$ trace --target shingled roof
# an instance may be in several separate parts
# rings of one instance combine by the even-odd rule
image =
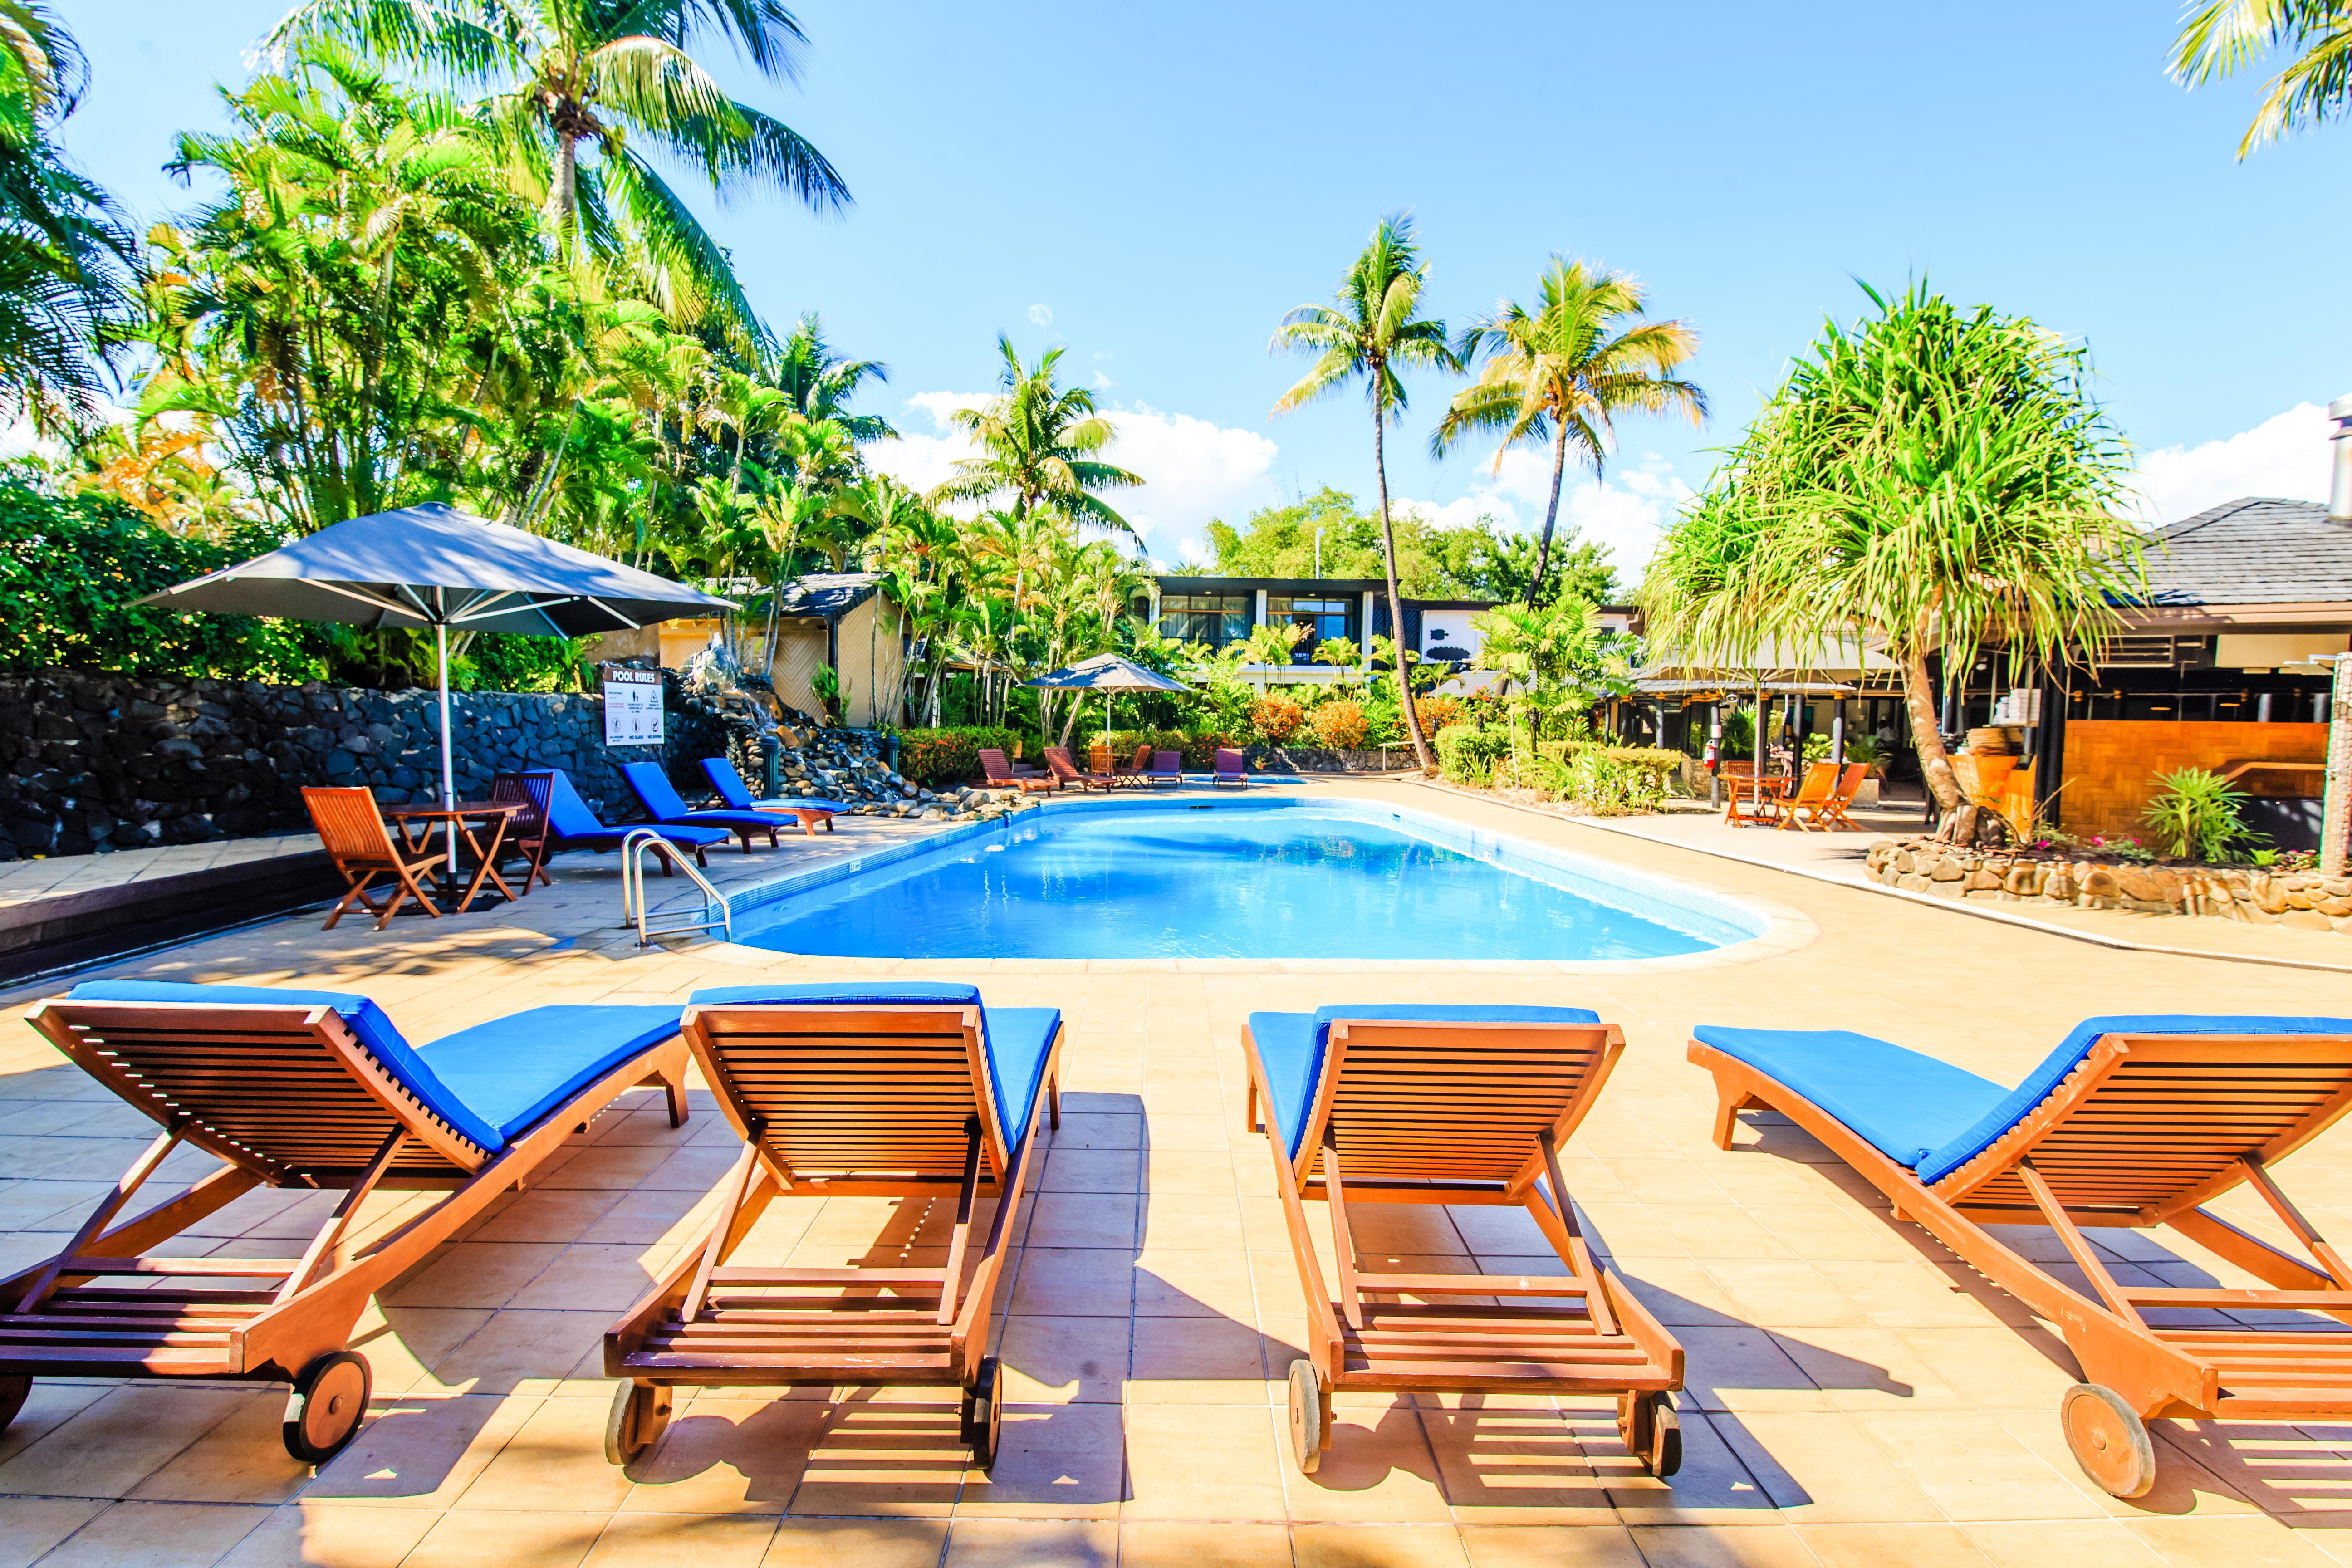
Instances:
[[[872,573],[809,574],[784,584],[779,602],[780,612],[786,616],[837,619],[872,595],[881,577]]]
[[[2325,503],[2251,497],[2225,503],[2159,530],[2151,537],[2146,557],[2151,603],[2159,605],[2190,605],[2323,603],[2352,604],[2352,524],[2330,521]]]

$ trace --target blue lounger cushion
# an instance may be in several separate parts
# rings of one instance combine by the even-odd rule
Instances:
[[[707,827],[775,832],[779,824],[773,816],[752,811],[691,810],[686,805],[659,763],[646,759],[621,764],[620,773],[648,815],[663,825],[685,824]]]
[[[957,983],[895,981],[885,984],[752,984],[706,988],[694,992],[688,1001],[697,1005],[748,1005],[824,1003],[838,1005],[970,1005],[981,1006],[982,1047],[987,1055],[999,1124],[1007,1142],[1008,1159],[1016,1158],[1031,1124],[1048,1056],[1059,1027],[1060,1013],[1055,1008],[991,1008],[983,1004],[977,987]]]
[[[557,769],[532,769],[526,772],[549,776],[551,783],[547,825],[563,847],[588,848],[618,848],[634,828],[609,826],[601,821],[580,797],[565,773]],[[648,829],[658,833],[667,842],[697,848],[725,841],[729,836],[722,828],[664,826]]]
[[[790,808],[835,813],[841,809],[840,803],[828,800],[780,797],[755,800],[736,768],[726,758],[703,758],[701,765],[715,792],[727,807],[742,812],[765,807]]]
[[[1914,1168],[1924,1185],[1939,1181],[1976,1158],[2043,1102],[2104,1035],[2352,1035],[2352,1020],[2336,1018],[2169,1015],[2101,1016],[2084,1020],[2013,1090],[1933,1058],[1849,1031],[1780,1031],[1699,1026],[1694,1037],[1769,1074],[1838,1120],[1897,1163]]]
[[[375,1003],[359,994],[287,988],[127,981],[84,982],[69,993],[69,1000],[178,1004],[331,1006],[388,1073],[461,1135],[493,1152],[628,1059],[677,1034],[681,1008],[657,1005],[594,1006],[561,1005],[538,1007],[478,1025],[421,1047],[411,1047]]]
[[[1325,1006],[1311,1014],[1263,1012],[1250,1014],[1247,1026],[1265,1072],[1268,1089],[1267,1126],[1280,1131],[1291,1157],[1297,1158],[1315,1098],[1333,1020],[1399,1020],[1433,1022],[1514,1022],[1589,1025],[1600,1022],[1597,1013],[1582,1008],[1530,1005],[1402,1004]]]

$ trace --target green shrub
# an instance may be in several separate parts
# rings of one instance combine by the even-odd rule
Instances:
[[[1568,778],[1562,795],[1601,816],[1651,813],[1661,809],[1665,794],[1664,775],[1656,766],[1626,756],[1656,749],[1590,747],[1578,752],[1565,766]]]
[[[1017,735],[1011,729],[979,726],[910,730],[901,732],[898,771],[909,781],[925,785],[980,778],[983,773],[978,754],[982,749],[999,749],[1011,755]]]
[[[2141,816],[2168,855],[2212,861],[2224,859],[2235,845],[2256,842],[2263,837],[2244,826],[2240,812],[2248,796],[2209,770],[2191,767],[2157,775],[2159,791],[2146,805]]]
[[[1511,754],[1512,740],[1507,729],[1483,728],[1465,723],[1448,726],[1434,738],[1442,777],[1449,782],[1484,786],[1492,783],[1497,763]]]

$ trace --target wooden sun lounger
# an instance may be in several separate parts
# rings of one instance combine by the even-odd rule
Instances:
[[[687,1044],[745,1145],[709,1229],[605,1336],[605,1374],[619,1380],[607,1433],[607,1458],[625,1466],[658,1440],[677,1385],[946,1385],[962,1388],[961,1435],[983,1471],[994,1464],[1001,1405],[996,1362],[988,1354],[1012,1225],[1034,1165],[1041,1114],[1058,1128],[1059,1014],[1053,1009],[984,1009],[971,986],[899,982],[863,985],[738,986],[698,993],[682,1019]],[[782,1193],[953,1199],[955,1219],[941,1268],[735,1267],[730,1261],[770,1202]],[[978,1205],[993,1200],[984,1235],[976,1236]]]
[[[1315,1014],[1253,1014],[1244,1033],[1250,1129],[1265,1128],[1308,1314],[1309,1356],[1289,1368],[1289,1436],[1299,1469],[1312,1474],[1331,1440],[1331,1397],[1339,1389],[1615,1394],[1621,1437],[1654,1475],[1671,1476],[1679,1466],[1682,1442],[1671,1393],[1683,1385],[1683,1349],[1590,1250],[1568,1197],[1557,1158],[1624,1048],[1622,1032],[1582,1009],[1426,1005],[1327,1007]],[[1349,1205],[1369,1203],[1524,1206],[1559,1257],[1563,1272],[1544,1277],[1367,1272],[1360,1268]],[[1329,1204],[1339,1291],[1336,1309],[1315,1249],[1303,1203],[1318,1196]]]
[[[1246,786],[1247,777],[1243,753],[1238,749],[1220,748],[1215,752],[1213,785]]]
[[[1176,751],[1154,751],[1149,768],[1143,776],[1145,784],[1155,786],[1161,784],[1183,784],[1182,752]]]
[[[1050,745],[1043,752],[1052,774],[1064,784],[1076,784],[1082,789],[1094,788],[1108,791],[1117,782],[1112,775],[1096,773],[1078,770],[1067,748]]]
[[[2141,1497],[2156,1483],[2157,1465],[2146,1422],[2159,1418],[2340,1422],[2352,1417],[2352,1272],[2280,1189],[2269,1170],[2352,1108],[2352,1019],[2236,1017],[2113,1017],[2087,1020],[2014,1091],[1891,1044],[1852,1034],[1700,1028],[1688,1054],[1717,1079],[1717,1144],[1728,1149],[1742,1108],[1772,1109],[1808,1131],[1889,1196],[1895,1219],[1914,1220],[2061,1332],[2085,1378],[2065,1394],[2059,1413],[2068,1443],[2085,1473],[2117,1498]],[[2168,1226],[2271,1288],[2151,1286],[2117,1281],[2088,1237],[2102,1228]],[[1986,1226],[2047,1225],[2095,1292],[2087,1296],[2043,1270]],[[2309,1260],[2261,1240],[2203,1206],[2240,1184],[2250,1184]],[[1857,1088],[1857,1069],[1875,1069],[1875,1088]],[[2213,1313],[2211,1320],[2184,1327],[2177,1313]],[[2312,1314],[2293,1327],[2275,1323],[2286,1312]]]
[[[992,787],[1003,788],[1017,787],[1025,793],[1049,792],[1058,787],[1058,780],[1049,775],[1016,774],[1002,751],[997,749],[982,749],[979,752],[988,784]]]
[[[412,1048],[364,997],[264,988],[119,982],[88,984],[32,1008],[27,1020],[78,1065],[163,1128],[54,1257],[0,1282],[0,1426],[22,1407],[35,1376],[278,1380],[293,1384],[281,1436],[296,1459],[321,1464],[352,1440],[366,1411],[372,1374],[349,1339],[369,1300],[515,1185],[625,1089],[648,1082],[666,1088],[673,1126],[684,1121],[687,1055],[674,1008],[559,1006],[533,1009]],[[258,1186],[346,1194],[296,1257],[174,1255],[165,1244],[242,1194]],[[126,1221],[119,1216],[165,1159],[184,1142],[226,1163],[184,1193]],[[449,1195],[383,1235],[352,1226],[363,1201],[376,1189],[449,1189]],[[515,1060],[544,1050],[544,1081],[516,1075]]]

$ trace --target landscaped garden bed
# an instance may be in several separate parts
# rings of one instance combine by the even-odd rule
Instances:
[[[2162,861],[2041,850],[1967,848],[1925,837],[1874,841],[1867,852],[1868,876],[1881,885],[1967,901],[2034,903],[2227,919],[2247,923],[2352,933],[2352,878],[2324,878],[2315,870],[2263,866],[2224,866],[2182,860]]]

